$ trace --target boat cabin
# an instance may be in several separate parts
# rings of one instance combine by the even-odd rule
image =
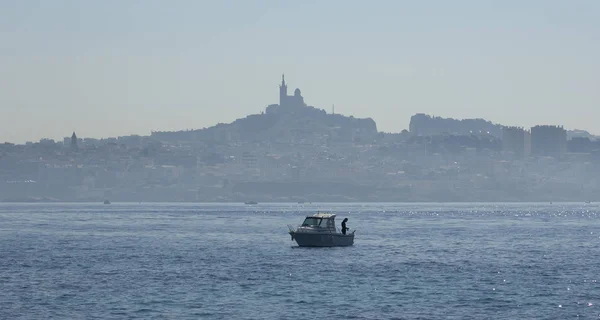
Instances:
[[[328,213],[319,213],[309,216],[307,216],[301,226],[304,227],[321,228],[333,230],[335,231],[336,227],[335,226],[335,219],[336,215]]]

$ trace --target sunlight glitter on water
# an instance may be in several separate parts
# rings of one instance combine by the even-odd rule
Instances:
[[[80,204],[0,205],[0,285],[7,290],[0,291],[0,318],[89,318],[101,315],[105,319],[171,317],[175,318],[272,319],[315,316],[311,306],[322,303],[324,294],[331,308],[324,309],[321,316],[327,318],[444,318],[543,319],[557,317],[551,309],[561,308],[561,318],[580,316],[597,317],[595,304],[600,297],[597,285],[597,231],[600,224],[597,208],[584,208],[578,204],[319,204],[260,204],[251,208],[242,205],[114,204],[108,209],[100,205]],[[287,233],[287,224],[296,224],[307,214],[318,210],[331,211],[348,217],[359,230],[353,247],[316,249],[294,248]]]

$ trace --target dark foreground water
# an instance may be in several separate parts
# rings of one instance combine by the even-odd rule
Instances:
[[[600,208],[595,204],[556,204],[366,204],[362,205],[320,204],[219,205],[160,204],[0,204],[0,319],[385,319],[600,319]],[[313,249],[296,247],[287,233],[287,224],[300,224],[305,214],[321,209],[330,210],[349,219],[349,227],[358,229],[354,247]]]

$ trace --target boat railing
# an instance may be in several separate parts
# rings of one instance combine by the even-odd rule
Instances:
[[[355,229],[351,230],[349,227],[347,230],[347,233],[345,234],[353,234],[357,231]],[[340,233],[341,235],[342,232],[340,228],[336,228],[337,233]]]
[[[296,232],[297,228],[294,226],[290,224],[287,225],[290,232]]]

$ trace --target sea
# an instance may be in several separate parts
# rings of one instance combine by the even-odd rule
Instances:
[[[316,203],[238,204],[116,203],[107,205],[92,203],[13,204],[4,202],[0,207],[0,319],[600,319],[600,207],[594,203]],[[307,214],[325,211],[337,214],[338,228],[342,218],[348,218],[348,227],[356,231],[354,247],[299,248],[288,234],[288,224],[299,225]]]

